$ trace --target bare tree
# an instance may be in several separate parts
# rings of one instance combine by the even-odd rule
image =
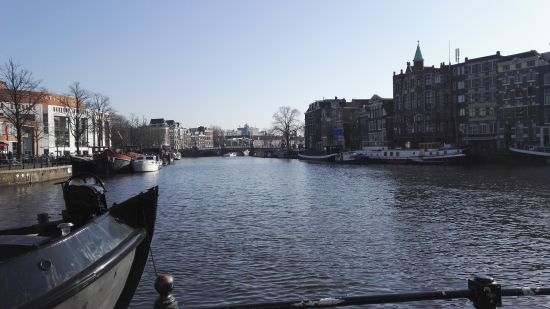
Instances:
[[[88,101],[86,105],[87,108],[90,112],[91,123],[91,127],[93,138],[93,146],[103,146],[103,140],[105,133],[105,121],[107,120],[108,114],[112,112],[112,108],[110,104],[110,100],[108,96],[103,95],[99,93],[91,93]],[[96,135],[97,137],[97,144],[96,141]]]
[[[303,127],[303,123],[299,118],[301,113],[298,109],[294,109],[289,106],[281,106],[277,112],[273,116],[273,125],[271,130],[274,134],[278,134],[284,137],[286,145],[287,151],[290,151],[290,144],[292,136],[295,136],[299,130]]]
[[[130,137],[129,135],[131,124],[129,120],[124,116],[114,112],[110,116],[110,127],[112,134],[111,141],[112,147],[117,148],[122,148],[126,146],[128,141]]]
[[[39,87],[40,82],[34,79],[31,72],[23,68],[11,59],[0,68],[0,77],[3,81],[3,85],[0,85],[0,98],[6,103],[0,103],[0,110],[8,122],[15,128],[16,134],[18,159],[21,161],[23,156],[23,128],[32,126],[34,128],[36,123],[35,120],[36,107],[44,98],[47,91],[43,88]]]
[[[212,129],[213,133],[213,146],[222,148],[224,147],[225,137],[223,129],[222,130],[221,126],[215,125],[210,125],[209,127]]]
[[[88,98],[89,100],[89,95],[88,91],[82,88],[79,82],[75,82],[69,86],[69,91],[65,96],[61,96],[59,100],[66,107],[68,124],[70,133],[75,139],[75,143],[77,154],[80,155],[80,147],[82,143],[87,141],[87,133],[88,125],[87,121],[89,117],[86,108]]]

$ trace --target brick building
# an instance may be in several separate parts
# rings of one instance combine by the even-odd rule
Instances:
[[[451,82],[450,66],[441,63],[439,68],[424,66],[424,60],[418,44],[415,54],[412,67],[408,61],[405,73],[402,69],[398,75],[394,71],[393,80],[394,108],[394,128],[393,137],[395,146],[416,148],[422,143],[457,143],[458,120],[456,106],[451,96]]]
[[[361,107],[358,117],[360,142],[360,147],[375,146],[391,146],[393,139],[393,99],[389,98],[382,98],[375,94],[371,99],[363,100],[357,100]]]
[[[541,140],[550,127],[550,119],[545,119],[545,115],[550,116],[550,106],[546,106],[544,94],[548,86],[545,82],[547,68],[550,63],[546,57],[536,51],[530,51],[503,57],[498,64],[498,93],[497,98],[499,105],[497,113],[498,129],[498,149],[506,149],[510,146],[522,147],[529,145],[539,145]]]
[[[304,134],[305,142],[305,148],[310,151],[319,152],[333,152],[348,149],[353,149],[359,147],[359,133],[357,119],[357,114],[360,107],[357,101],[348,102],[344,99],[339,99],[336,97],[333,99],[318,100],[310,104],[308,109],[305,114],[305,130]]]
[[[458,139],[462,141],[464,145],[469,145],[474,153],[478,155],[485,155],[496,152],[497,146],[497,112],[498,108],[497,95],[497,83],[498,75],[497,64],[502,57],[498,51],[496,54],[472,59],[466,58],[464,62],[452,66],[453,98],[458,109],[459,134]]]

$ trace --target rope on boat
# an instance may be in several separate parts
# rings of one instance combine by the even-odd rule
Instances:
[[[150,254],[154,272],[155,273],[155,277],[158,277],[158,275],[154,258],[152,245],[152,239],[151,242],[149,245],[149,254]],[[142,208],[142,215],[144,224],[147,230],[149,230],[148,224],[147,223],[147,219],[145,214],[145,210],[146,209]]]
[[[149,250],[152,262],[153,268],[155,275],[155,277],[158,277],[158,275],[156,267],[154,258],[153,251],[152,247],[150,246]]]

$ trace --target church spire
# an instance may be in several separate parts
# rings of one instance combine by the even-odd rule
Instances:
[[[423,63],[424,59],[423,59],[419,44],[419,41],[417,41],[417,46],[414,58],[413,60],[414,66],[423,66]]]

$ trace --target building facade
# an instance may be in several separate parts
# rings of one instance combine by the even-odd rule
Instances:
[[[28,156],[53,155],[58,156],[76,154],[77,148],[77,142],[75,133],[71,119],[76,114],[74,107],[70,104],[71,98],[55,94],[46,93],[42,95],[39,102],[33,106],[32,112],[27,115],[28,119],[22,129],[23,155]],[[110,147],[110,132],[109,115],[105,113],[98,117],[98,113],[93,113],[88,109],[83,109],[78,112],[80,131],[79,149],[81,155],[90,155],[98,146]],[[0,113],[0,151],[4,154],[16,154],[17,150],[16,133],[15,127],[10,122],[5,114],[15,107],[13,103],[6,101],[7,96],[1,95],[2,113]],[[68,106],[60,102],[69,102]],[[6,90],[0,88],[0,92]]]
[[[304,132],[305,144],[305,148],[310,151],[319,152],[332,152],[356,148],[359,143],[359,138],[357,117],[357,113],[360,107],[358,101],[346,102],[346,100],[335,97],[334,99],[327,99],[316,101],[310,104],[308,109],[305,114],[305,128]]]
[[[497,99],[498,63],[502,57],[499,51],[494,55],[472,59],[465,58],[464,62],[452,66],[453,98],[458,109],[458,120],[459,124],[458,137],[464,145],[468,145],[474,154],[483,155],[494,153],[497,149],[498,136],[497,131],[498,127],[497,118],[498,103]]]
[[[549,62],[547,58],[533,50],[526,52],[503,57],[498,64],[498,92],[497,99],[500,104],[497,111],[498,127],[498,146],[502,149],[506,149],[511,146],[520,147],[531,145],[538,145],[544,138],[544,132],[548,132],[550,124],[545,122],[549,119],[544,119],[545,114],[550,116],[549,106],[545,105],[544,97],[545,83],[544,78]]]
[[[435,144],[452,143],[457,143],[457,136],[458,124],[456,107],[451,96],[451,81],[450,66],[441,63],[440,68],[424,66],[424,60],[418,44],[415,54],[412,67],[408,61],[406,70],[393,75],[394,111],[394,145],[409,148],[416,148],[425,143]]]
[[[360,143],[360,147],[381,146],[392,146],[391,144],[393,140],[393,99],[389,98],[383,98],[377,95],[373,95],[372,99],[364,100],[357,100],[361,107],[360,111],[358,115]]]

